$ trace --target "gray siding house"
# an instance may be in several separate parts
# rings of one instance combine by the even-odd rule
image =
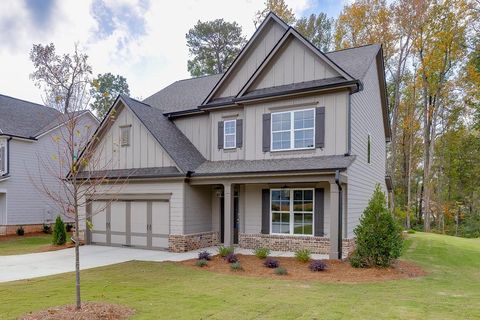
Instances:
[[[20,225],[27,232],[40,232],[44,223],[50,224],[57,215],[62,215],[58,207],[41,190],[44,185],[51,189],[58,183],[45,168],[44,161],[51,161],[51,157],[57,153],[58,144],[51,139],[63,129],[62,113],[52,108],[3,95],[0,95],[0,236],[14,234]],[[93,129],[98,125],[98,121],[91,112],[87,111],[78,115],[81,122]]]
[[[118,186],[105,184],[105,189],[92,196],[83,214],[93,227],[84,229],[87,242],[106,245],[165,249],[180,252],[218,244],[235,245],[245,248],[267,247],[273,250],[294,250],[305,247],[316,253],[329,254],[331,258],[340,258],[350,252],[354,245],[353,231],[377,183],[386,191],[386,144],[390,139],[382,50],[379,44],[326,53],[322,52],[276,16],[270,13],[225,73],[177,81],[141,102],[125,96],[119,96],[99,128],[90,146],[96,150],[96,155],[108,168],[108,176],[113,180],[129,180]],[[81,179],[95,179],[95,172],[83,171]]]

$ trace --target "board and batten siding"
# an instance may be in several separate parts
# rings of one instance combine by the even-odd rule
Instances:
[[[184,233],[188,234],[212,231],[212,199],[211,195],[212,191],[212,186],[191,186],[185,183],[185,228]]]
[[[258,79],[255,80],[250,90],[273,87],[296,83],[335,77],[340,76],[337,72],[327,64],[309,48],[299,40],[291,36],[283,45],[283,47],[278,51],[273,59],[269,62],[267,67],[262,72]]]
[[[364,90],[356,93],[351,96],[352,150],[352,154],[356,155],[356,159],[348,169],[348,237],[353,237],[353,230],[356,226],[374,191],[376,184],[380,184],[384,192],[386,192],[385,178],[386,170],[386,147],[382,109],[379,85],[377,73],[377,66],[374,59],[363,80],[364,86]],[[367,163],[367,147],[368,135],[370,135],[371,143],[371,164]]]
[[[251,45],[246,53],[235,67],[235,72],[230,74],[230,79],[223,83],[217,94],[213,97],[215,98],[235,96],[249,79],[267,55],[284,34],[287,31],[280,24],[272,20],[264,28]]]
[[[208,114],[203,114],[199,115],[195,115],[186,117],[180,117],[173,120],[175,124],[180,130],[192,143],[197,149],[206,159],[210,159],[211,141],[210,137],[211,131],[210,133],[211,128],[209,116]]]
[[[119,109],[117,118],[104,135],[96,149],[94,157],[99,160],[99,170],[122,169],[154,167],[167,167],[176,166],[174,162],[148,130],[129,108],[122,106]],[[120,126],[130,126],[130,142],[128,146],[120,146]]]

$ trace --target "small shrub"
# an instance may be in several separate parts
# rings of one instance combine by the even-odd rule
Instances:
[[[260,259],[265,259],[270,254],[270,250],[267,248],[257,248],[254,252],[255,256]]]
[[[234,248],[233,247],[219,246],[218,249],[219,254],[221,257],[225,257],[229,254],[234,252]]]
[[[282,267],[278,267],[274,269],[274,273],[277,275],[287,275],[287,273],[288,273],[286,268]]]
[[[241,262],[237,261],[235,262],[230,264],[230,267],[232,271],[242,271],[243,269],[243,268],[240,263]]]
[[[53,232],[52,243],[55,245],[63,245],[66,243],[67,237],[65,225],[63,221],[60,216],[57,216],[55,223]]]
[[[307,249],[302,249],[295,251],[295,257],[298,261],[303,262],[305,263],[309,261],[311,257],[311,252]]]
[[[195,263],[196,266],[199,267],[204,267],[208,265],[208,261],[203,259],[199,260],[198,259]]]
[[[414,234],[417,232],[415,230],[411,229],[410,229],[406,232],[409,234]]]
[[[326,270],[327,266],[325,262],[321,260],[312,260],[310,263],[309,268],[311,271],[316,272],[322,271]]]
[[[206,251],[201,251],[203,252],[199,252],[198,256],[198,260],[207,260],[207,261],[211,260],[211,255],[210,253]]]
[[[50,234],[52,231],[51,226],[47,224],[43,224],[43,230],[42,228],[43,233],[48,234]]]
[[[225,260],[229,263],[233,263],[238,262],[238,257],[232,252],[233,253],[229,253],[225,258]]]
[[[67,232],[71,232],[73,228],[73,224],[69,223],[67,223],[66,226],[66,230]]]
[[[393,261],[400,256],[403,246],[403,241],[401,229],[390,213],[387,207],[385,195],[381,190],[378,184],[360,220],[360,224],[353,230],[356,237],[356,248],[350,257],[350,262],[353,267],[387,267],[391,265]]]
[[[278,260],[271,258],[267,258],[264,262],[264,266],[268,268],[275,268],[279,267],[279,263]]]
[[[23,228],[23,226],[21,226],[17,228],[16,232],[17,236],[22,236],[26,233],[25,232]]]

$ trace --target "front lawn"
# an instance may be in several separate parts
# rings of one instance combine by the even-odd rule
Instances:
[[[44,248],[52,243],[52,234],[45,234],[40,234],[28,235],[20,236],[9,236],[4,238],[0,237],[0,256],[5,255],[11,255],[31,253],[43,251]]]
[[[103,301],[127,305],[135,309],[137,314],[132,319],[259,319],[457,319],[478,319],[480,307],[480,240],[463,239],[439,235],[418,233],[409,236],[408,247],[403,258],[421,264],[430,274],[425,277],[403,280],[356,284],[297,281],[245,277],[237,274],[224,275],[171,263],[133,262],[89,270],[82,272],[84,300]],[[13,319],[27,312],[74,302],[74,273],[38,279],[0,284],[0,314],[3,319]]]

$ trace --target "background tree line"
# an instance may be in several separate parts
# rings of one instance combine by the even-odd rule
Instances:
[[[305,17],[296,17],[292,9],[282,0],[267,0],[254,17],[254,23],[257,27],[271,10],[289,24],[294,26],[310,41],[325,52],[376,43],[382,43],[384,53],[390,116],[393,137],[388,149],[388,170],[394,181],[394,200],[392,212],[405,227],[471,237],[480,237],[480,22],[480,0],[395,0],[388,3],[384,0],[358,0],[344,6],[338,17],[333,18],[322,12]],[[222,73],[227,69],[247,41],[238,23],[219,20],[197,23],[186,36],[187,43],[192,59],[188,61],[188,70],[194,76]]]

